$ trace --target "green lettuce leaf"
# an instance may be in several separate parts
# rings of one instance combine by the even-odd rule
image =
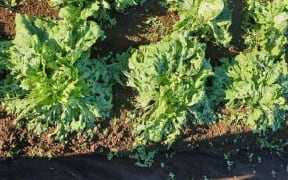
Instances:
[[[173,35],[169,41],[162,41],[154,45],[142,46],[132,54],[128,64],[130,70],[125,74],[128,78],[128,85],[136,89],[139,94],[137,95],[138,108],[143,109],[135,121],[135,128],[134,132],[137,136],[135,142],[135,146],[145,144],[149,141],[158,142],[164,139],[167,144],[171,144],[180,133],[181,129],[190,118],[192,122],[207,123],[213,121],[215,117],[211,108],[205,92],[205,84],[207,77],[213,75],[210,64],[205,58],[205,45],[198,42],[198,40],[189,36],[189,32],[181,32],[183,33]]]
[[[221,67],[217,67],[215,78],[211,89],[213,94],[211,99],[217,99],[219,104],[224,102],[226,109],[232,110],[233,113],[228,120],[233,123],[242,122],[251,126],[251,128],[256,131],[254,132],[265,133],[266,130],[271,128],[275,131],[281,128],[286,119],[285,111],[288,111],[288,74],[287,65],[284,59],[277,61],[266,51],[253,51],[246,54],[242,53],[240,54],[230,61],[226,59]]]
[[[246,3],[247,12],[245,15],[244,31],[248,34],[245,38],[245,42],[250,49],[257,49],[261,48],[269,52],[273,57],[281,59],[285,54],[285,50],[284,46],[287,45],[288,25],[288,2],[281,0],[276,0],[264,2],[258,1],[248,0]]]
[[[57,139],[64,140],[68,133],[73,131],[80,132],[87,130],[92,130],[96,127],[94,122],[96,117],[107,117],[111,108],[112,94],[110,76],[105,65],[96,59],[90,59],[90,49],[97,39],[103,36],[103,32],[96,23],[88,21],[79,21],[76,23],[68,25],[65,19],[53,22],[25,15],[16,14],[16,35],[12,45],[9,50],[8,69],[10,70],[15,82],[19,87],[15,95],[4,99],[4,105],[7,111],[17,114],[16,123],[19,124],[25,123],[29,129],[34,129],[37,133],[41,133],[50,126],[56,126],[55,134]]]
[[[224,46],[228,47],[230,42],[232,38],[228,30],[231,24],[231,14],[227,6],[227,2],[224,0],[168,0],[169,5],[170,3],[172,11],[177,11],[181,19],[175,24],[174,29],[176,31],[183,30],[190,31],[192,36],[193,35],[207,41],[211,41]]]

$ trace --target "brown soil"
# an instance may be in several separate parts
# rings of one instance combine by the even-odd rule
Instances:
[[[9,115],[1,108],[0,113],[0,160],[0,179],[129,179],[170,179],[174,173],[176,179],[204,179],[204,177],[216,179],[241,179],[288,179],[288,120],[287,126],[277,133],[270,133],[270,138],[259,137],[253,134],[248,127],[227,126],[223,121],[210,126],[190,125],[183,129],[182,137],[178,139],[168,152],[165,147],[153,144],[149,147],[153,150],[158,149],[158,154],[153,166],[145,169],[134,166],[134,160],[128,159],[128,154],[131,150],[133,139],[131,124],[125,122],[127,114],[134,106],[126,100],[135,94],[131,89],[114,86],[113,91],[114,96],[112,118],[100,120],[100,126],[91,138],[84,133],[80,136],[72,134],[66,143],[61,144],[54,141],[49,135],[53,131],[53,127],[39,136],[28,129],[19,129],[13,123],[13,116]],[[128,14],[115,14],[117,21],[117,25],[111,29],[106,30],[107,39],[95,45],[103,47],[102,53],[124,51],[131,47],[158,42],[164,34],[169,33],[172,26],[178,18],[176,14],[169,12],[164,8],[159,6],[157,1],[150,0],[149,3],[129,9]],[[40,17],[57,17],[57,11],[48,7],[46,1],[26,0],[24,4],[11,10],[0,7],[0,33],[7,39],[13,38],[15,25],[14,21],[15,13],[24,13]],[[109,152],[116,152],[118,157],[109,162],[105,155]],[[211,55],[218,56],[212,48],[208,50]],[[260,148],[264,143],[268,148]],[[224,158],[224,154],[229,156],[229,160]],[[234,44],[241,40],[233,39]],[[231,29],[238,29],[234,25]],[[227,164],[232,162],[231,167]],[[274,178],[274,170],[276,174]]]
[[[24,1],[17,6],[12,9],[4,8],[5,7],[0,7],[0,15],[1,13],[0,20],[0,31],[2,35],[8,39],[13,39],[13,38],[15,34],[15,20],[14,22],[15,17],[15,13],[26,14],[45,18],[50,17],[48,18],[53,18],[57,17],[58,13],[58,11],[53,9],[49,7],[48,3],[46,1],[38,0],[27,0],[29,1]]]
[[[164,35],[169,33],[174,23],[178,20],[178,16],[174,13],[166,10],[166,8],[159,6],[158,1],[149,0],[149,3],[146,3],[141,6],[131,7],[127,14],[120,14],[118,13],[116,18],[117,22],[116,26],[111,29],[105,30],[106,39],[102,42],[96,44],[95,46],[100,46],[103,53],[107,53],[111,51],[116,52],[122,52],[126,50],[131,47],[137,47],[141,45],[149,44],[158,42]]]

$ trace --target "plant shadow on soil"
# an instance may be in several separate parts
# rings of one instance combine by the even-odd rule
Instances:
[[[149,0],[149,2],[142,5],[138,5],[134,7],[129,7],[129,13],[122,13],[112,12],[112,16],[116,17],[117,24],[111,28],[105,29],[106,39],[101,42],[97,42],[94,46],[94,48],[101,47],[100,51],[95,51],[99,54],[106,54],[110,52],[124,52],[128,49],[132,47],[137,48],[141,45],[153,44],[161,40],[163,34],[170,30],[173,25],[178,18],[175,12],[166,11],[168,9],[159,5],[158,1]],[[97,53],[96,55],[92,50],[92,57],[97,57]]]
[[[1,21],[0,24],[0,40],[2,37],[2,33],[4,29],[4,25]]]
[[[225,135],[208,139],[201,141],[194,142],[192,146],[185,146],[185,148],[178,147],[177,143],[173,146],[171,151],[162,151],[157,154],[153,164],[150,168],[142,168],[134,165],[135,160],[130,159],[125,155],[119,155],[120,157],[116,157],[111,160],[107,160],[107,157],[102,155],[88,154],[76,155],[54,158],[47,160],[47,158],[32,157],[27,157],[8,159],[0,161],[0,179],[48,179],[103,179],[107,180],[112,179],[164,179],[171,179],[173,175],[177,179],[205,179],[205,177],[215,179],[230,179],[247,180],[254,179],[265,180],[276,179],[283,180],[288,178],[288,158],[287,149],[282,149],[282,153],[267,150],[256,147],[256,138],[249,132],[246,133]],[[287,128],[274,135],[276,137],[287,137]],[[195,150],[188,149],[193,146],[197,146]],[[225,142],[224,145],[219,142]]]

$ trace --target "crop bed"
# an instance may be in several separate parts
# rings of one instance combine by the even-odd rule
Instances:
[[[0,51],[1,94],[0,123],[0,174],[4,179],[35,178],[53,176],[57,179],[75,178],[80,179],[116,179],[134,178],[139,179],[227,179],[234,177],[238,179],[286,179],[288,175],[288,78],[287,61],[288,5],[286,1],[275,0],[270,2],[249,0],[245,1],[206,0],[200,1],[176,0],[156,1],[150,0],[90,1],[56,1],[36,0],[12,1],[0,1]]]

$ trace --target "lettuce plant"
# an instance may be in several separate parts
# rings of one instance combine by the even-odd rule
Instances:
[[[4,93],[8,95],[4,99],[4,106],[8,111],[17,114],[16,123],[18,124],[25,123],[29,129],[33,129],[39,133],[47,129],[51,125],[56,127],[55,133],[58,140],[63,140],[68,132],[76,131],[91,130],[95,127],[95,117],[108,117],[112,98],[110,76],[104,64],[96,60],[90,59],[90,48],[98,38],[103,36],[103,32],[96,23],[87,21],[79,21],[72,24],[66,19],[57,22],[53,22],[25,15],[16,14],[16,35],[9,50],[8,67],[14,79],[14,84],[19,86],[19,91]]]
[[[87,17],[93,17],[95,21],[103,27],[110,27],[114,26],[116,23],[116,19],[111,17],[110,12],[111,9],[115,9],[116,11],[123,12],[127,7],[132,6],[137,4],[135,0],[114,0],[110,1],[102,0],[49,0],[49,4],[53,7],[56,8],[61,8],[61,10],[65,9],[65,11],[68,11],[67,15],[73,18],[72,20],[75,20],[80,18],[83,19],[87,19]],[[80,16],[75,16],[74,14],[79,12],[80,10],[81,12]]]
[[[256,132],[263,133],[270,128],[275,131],[281,128],[286,118],[285,111],[288,111],[288,74],[287,65],[284,59],[275,62],[272,56],[267,51],[255,51],[245,54],[240,54],[230,61],[229,59],[222,59],[223,65],[219,67],[215,67],[215,74],[214,85],[212,88],[214,98],[219,100],[220,102],[224,100],[226,109],[230,111],[229,120],[233,123],[241,122],[249,125]]]
[[[62,7],[67,5],[82,6],[86,6],[90,4],[91,3],[95,3],[100,7],[108,8],[109,9],[111,5],[115,7],[116,10],[123,10],[128,7],[137,4],[137,0],[48,0],[50,5],[53,7]]]
[[[148,141],[157,142],[164,140],[166,144],[171,144],[180,133],[181,129],[189,119],[194,123],[208,123],[214,120],[214,116],[205,92],[205,84],[207,77],[213,75],[210,64],[205,58],[205,45],[200,43],[197,39],[190,36],[188,32],[183,32],[179,34],[174,34],[167,39],[154,45],[142,46],[132,54],[129,60],[129,70],[126,74],[128,78],[128,85],[136,89],[139,94],[137,98],[139,113],[134,123],[135,125],[134,133],[136,134],[135,146],[142,144],[146,144]]]
[[[288,1],[279,0],[267,1],[264,2],[260,1],[248,0],[246,3],[247,10],[245,23],[243,27],[247,34],[245,38],[246,43],[248,46],[248,48],[264,49],[271,54],[271,56],[282,58],[285,54],[285,50],[284,45],[287,44],[288,26]]]
[[[249,52],[239,54],[231,60],[222,58],[223,65],[214,68],[215,76],[211,90],[210,100],[219,105],[224,103],[225,107],[228,112],[229,122],[239,122],[250,125],[255,132],[263,133],[270,128],[275,131],[281,127],[286,117],[288,93],[288,81],[287,64],[285,61],[285,50],[284,45],[287,44],[288,6],[287,1],[276,0],[270,1],[256,1],[248,0],[246,3],[246,15],[243,27],[246,31],[245,38],[245,43]]]
[[[105,58],[99,59],[90,59],[90,49],[97,39],[106,37],[98,24],[102,25],[105,24],[111,25],[115,24],[115,19],[111,18],[108,11],[112,7],[122,12],[127,6],[135,4],[134,0],[120,0],[109,2],[102,0],[49,0],[48,2],[52,7],[59,8],[59,20],[47,20],[24,15],[17,14],[15,19],[16,27],[16,34],[15,39],[11,42],[0,42],[0,74],[4,70],[9,73],[1,79],[1,102],[8,112],[17,114],[16,124],[26,126],[30,129],[34,129],[37,133],[41,133],[50,126],[54,126],[56,128],[54,133],[59,140],[64,140],[68,133],[75,131],[80,132],[87,130],[89,131],[95,128],[95,118],[100,117],[108,117],[111,108],[112,94],[112,79],[119,76],[119,73],[110,72],[111,68],[115,70],[115,65],[107,65],[102,62]],[[93,18],[94,21],[87,20]]]
[[[178,12],[180,19],[174,26],[175,31],[181,30],[185,30],[190,31],[193,35],[198,37],[204,40],[205,42],[212,41],[227,47],[232,38],[228,31],[231,24],[231,14],[227,7],[227,2],[224,0],[166,0],[171,5],[171,9]]]
[[[125,10],[126,8],[130,6],[137,5],[138,0],[113,0],[115,1],[114,4],[115,9],[121,12]]]
[[[89,17],[93,17],[95,21],[103,27],[111,27],[116,24],[116,20],[110,16],[109,9],[110,11],[111,7],[109,3],[108,3],[104,0],[90,0],[86,1],[78,0],[73,0],[69,1],[57,2],[60,4],[56,4],[56,7],[60,5],[64,6],[60,9],[59,16],[63,17],[64,19],[68,19],[72,24],[76,19],[76,21],[80,19],[85,20]],[[53,3],[52,6],[54,5]]]

